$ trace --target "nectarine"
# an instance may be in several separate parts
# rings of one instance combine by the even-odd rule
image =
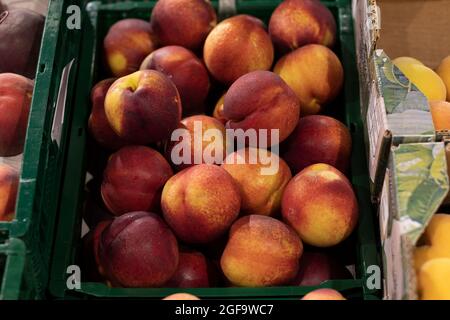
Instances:
[[[191,294],[185,293],[177,293],[168,296],[161,300],[200,300],[198,297]]]
[[[150,69],[156,70],[161,72],[168,76],[173,82],[177,88],[180,95],[184,116],[201,113],[204,112],[204,105],[210,86],[208,73],[202,61],[196,57],[194,53],[180,46],[168,46],[156,50],[149,55],[143,62],[140,68],[141,70]]]
[[[320,252],[313,252],[304,252],[300,260],[299,272],[292,283],[293,285],[304,286],[316,286],[328,280],[339,279],[346,279],[351,278],[350,272],[333,257],[328,254]]]
[[[0,156],[14,156],[23,152],[30,108],[33,91],[33,81],[17,74],[7,73],[2,73],[0,76]]]
[[[184,288],[198,288],[214,286],[216,281],[212,265],[202,253],[194,251],[181,251],[179,254],[179,262],[177,270],[173,276],[165,285],[165,287]]]
[[[141,211],[158,210],[163,186],[173,173],[170,166],[163,156],[156,151],[148,147],[142,146],[129,146],[121,149],[111,156],[104,172],[104,176],[101,188],[101,194],[106,206],[113,214],[118,215],[133,211]]]
[[[118,217],[102,232],[99,244],[99,257],[106,276],[113,286],[132,287],[158,287],[167,282],[174,274],[178,265],[179,256],[177,240],[166,224],[155,213],[141,212],[132,212]]]
[[[272,40],[279,51],[283,53],[308,44],[320,44],[330,47],[334,45],[336,38],[336,23],[332,14],[328,8],[319,1],[315,0],[285,0],[278,6],[272,14],[269,24],[269,30]]]
[[[140,65],[146,56],[156,49],[156,44],[152,32],[150,24],[146,21],[138,19],[124,19],[115,23],[109,30],[104,40],[104,49],[107,63],[112,73],[115,77],[121,77],[132,73],[138,70]]]
[[[42,34],[45,22],[45,17],[31,10],[18,8],[5,11],[0,10],[0,73],[15,73],[31,79],[35,78],[39,55]]]
[[[150,70],[143,70],[118,79],[112,84],[107,93],[105,100],[105,110],[107,118],[113,130],[122,138],[130,143],[139,144],[146,144],[163,140],[169,137],[172,131],[176,128],[181,119],[181,104],[180,97],[176,88],[172,81],[166,76],[158,71]]]
[[[240,188],[242,200],[241,209],[241,214],[258,214],[272,216],[280,213],[281,203],[281,197],[285,188],[291,177],[291,173],[289,168],[285,162],[275,154],[269,152],[269,151],[250,148],[250,149],[241,150],[228,155],[222,167],[234,178]],[[264,174],[263,168],[269,169],[270,165],[261,162],[260,152],[268,152],[267,157],[272,157],[272,163],[277,162],[277,167],[273,170],[272,174]],[[251,155],[255,157],[255,161],[251,161]]]
[[[187,243],[207,243],[218,238],[226,232],[233,222],[238,216],[240,208],[241,200],[239,189],[233,178],[223,168],[213,165],[201,164],[183,170],[173,176],[165,185],[162,194],[161,205],[165,220],[174,231],[178,238]]]
[[[281,58],[274,67],[274,72],[278,74],[292,89],[296,94],[300,101],[301,109],[301,115],[305,115],[316,114],[322,111],[323,107],[333,101],[340,92],[343,85],[344,77],[343,68],[339,59],[331,50],[324,46],[315,44],[311,44],[297,49]]]
[[[225,94],[223,94],[216,103],[215,107],[213,111],[213,117],[220,121],[225,125],[227,121],[227,120],[223,115],[224,102]]]
[[[83,254],[82,258],[83,266],[86,271],[88,281],[103,281],[104,268],[100,265],[99,250],[99,245],[102,232],[110,225],[111,221],[102,221],[94,228],[89,231],[83,238]]]
[[[153,9],[151,17],[151,27],[160,42],[163,46],[172,45],[177,45],[185,47],[189,49],[194,50],[201,48],[208,34],[217,22],[216,14],[209,0],[159,0]]]
[[[212,30],[206,39],[203,52],[204,61],[208,69],[214,78],[223,83],[229,85],[243,75],[256,70],[269,70],[273,61],[274,55],[272,43],[269,36],[265,30],[262,23],[259,19],[246,15],[238,15],[222,21]]]
[[[286,284],[293,280],[298,270],[299,264],[299,260],[302,254],[303,248],[302,242],[294,230],[282,222],[271,217],[259,215],[250,215],[241,218],[233,224],[230,230],[229,239],[222,256],[221,261],[221,268],[225,275],[231,283],[237,286],[255,287],[268,286],[273,286]]]
[[[223,113],[224,118],[228,120],[225,128],[246,130],[251,129],[257,130],[259,147],[271,146],[284,140],[291,134],[298,122],[299,118],[300,108],[299,101],[294,92],[279,76],[272,72],[266,71],[255,71],[244,75],[234,82],[225,95]],[[278,139],[274,140],[271,134],[272,129],[278,130]],[[267,146],[261,146],[261,138],[265,140]],[[265,129],[267,134],[259,129]],[[253,147],[258,147],[255,145],[249,145]]]
[[[358,206],[355,194],[350,183],[344,175],[332,166],[325,164],[315,164],[306,168],[296,175],[288,184],[283,195],[282,202],[282,211],[283,219],[296,230],[304,242],[317,247],[328,247],[333,246],[341,242],[349,236],[357,224],[358,216]]]
[[[91,134],[99,145],[107,149],[116,150],[128,144],[116,134],[111,127],[107,119],[104,106],[105,98],[108,90],[116,79],[114,78],[109,78],[101,81],[94,86],[91,93],[92,110],[88,122],[88,127]]]
[[[317,115],[302,117],[294,131],[285,142],[283,147],[282,156],[286,161],[294,174],[299,172],[311,164],[322,163],[332,165],[343,173],[347,172],[349,166],[352,144],[351,136],[349,131],[345,125],[336,119],[327,116]]]
[[[221,165],[226,155],[226,135],[225,128],[221,122],[214,118],[204,115],[196,115],[185,118],[181,122],[181,130],[188,130],[185,132],[180,131],[181,136],[175,141],[169,141],[167,149],[167,156],[177,169],[180,170],[196,164],[214,164]]]
[[[10,221],[14,218],[17,194],[19,182],[19,173],[13,168],[9,166],[4,164],[0,164],[0,221]]]
[[[346,300],[342,295],[342,294],[337,291],[333,289],[325,288],[321,289],[317,289],[306,294],[301,300]]]

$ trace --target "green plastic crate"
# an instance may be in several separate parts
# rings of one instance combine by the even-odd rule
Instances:
[[[50,260],[53,241],[61,178],[64,160],[67,126],[57,126],[68,121],[68,113],[63,111],[65,107],[63,91],[67,90],[67,101],[70,101],[73,91],[73,78],[76,68],[80,39],[80,30],[69,30],[66,26],[66,10],[70,1],[50,0],[41,46],[40,56],[36,76],[23,157],[23,161],[16,207],[16,218],[10,222],[0,222],[0,232],[10,238],[1,247],[1,252],[5,252],[6,261],[1,280],[0,298],[9,299],[32,299],[44,297],[47,286],[50,267]],[[72,68],[66,67],[73,60]],[[62,81],[63,73],[66,77],[66,81]],[[71,1],[71,5],[77,2]]]
[[[22,240],[15,238],[11,238],[0,244],[0,264],[2,281],[1,288],[0,300],[32,299],[36,296],[36,290],[35,281],[32,277],[33,273],[30,265],[26,261],[26,248],[24,243]]]
[[[67,106],[71,110],[70,129],[68,140],[68,151],[60,202],[59,215],[49,286],[49,295],[54,298],[160,298],[180,290],[171,288],[111,288],[102,283],[81,282],[81,289],[67,290],[67,267],[76,264],[77,249],[80,243],[82,209],[86,171],[87,120],[90,112],[89,92],[96,82],[108,76],[101,74],[102,41],[109,27],[118,20],[130,17],[148,19],[155,1],[131,1],[115,3],[108,1],[95,1],[87,4],[83,19],[83,33],[77,66],[76,91],[72,104]],[[376,235],[378,234],[375,216],[370,200],[368,172],[366,164],[363,129],[360,114],[353,28],[350,4],[346,1],[326,1],[325,3],[332,11],[338,23],[338,44],[335,49],[343,64],[346,77],[343,93],[339,101],[335,104],[341,107],[341,112],[335,115],[347,124],[351,130],[353,141],[353,150],[351,160],[351,180],[357,196],[360,208],[360,220],[352,238],[356,244],[350,249],[355,251],[357,279],[327,281],[318,287],[329,287],[337,289],[349,298],[370,299],[378,299],[380,291],[376,289],[370,289],[365,285],[369,275],[366,271],[370,265],[380,266],[378,252]],[[297,299],[317,287],[295,287],[285,287],[253,288],[203,288],[182,290],[206,298],[270,298]],[[236,2],[237,12],[255,15],[267,23],[271,13],[280,1],[247,0]],[[217,8],[218,2],[213,0],[213,5]]]

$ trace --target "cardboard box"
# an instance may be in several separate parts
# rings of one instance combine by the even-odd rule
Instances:
[[[443,204],[450,200],[446,197],[449,190],[448,166],[450,158],[449,132],[436,132],[433,126],[428,101],[423,95],[392,63],[390,57],[407,56],[415,57],[431,68],[435,68],[443,58],[450,54],[450,0],[355,0],[353,4],[353,13],[357,35],[357,48],[362,118],[365,122],[368,159],[372,184],[372,199],[379,204],[379,219],[384,275],[384,299],[418,299],[417,284],[413,261],[414,248],[432,217]]]
[[[383,49],[390,56],[394,58],[400,56],[410,56],[418,59],[431,68],[436,68],[442,59],[450,54],[450,0],[376,0],[380,9],[381,23],[381,28],[377,47]]]
[[[443,202],[450,188],[447,170],[447,161],[444,142],[436,142],[432,143],[423,143],[403,144],[392,147],[388,166],[387,175],[382,192],[379,210],[380,226],[380,237],[381,241],[384,272],[384,299],[417,299],[417,289],[413,258],[414,249],[419,239],[432,217],[437,211]]]

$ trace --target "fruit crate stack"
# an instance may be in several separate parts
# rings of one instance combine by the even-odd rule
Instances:
[[[0,267],[1,299],[14,299],[18,297],[25,286],[33,288],[34,284],[32,277],[24,276],[24,271],[29,270],[25,264],[26,247],[23,238],[28,229],[25,221],[30,215],[20,210],[22,204],[19,200],[18,190],[24,187],[22,180],[27,172],[21,172],[23,159],[25,159],[25,167],[30,163],[29,155],[24,154],[24,146],[26,139],[28,119],[36,116],[35,111],[29,111],[33,94],[35,76],[45,17],[38,12],[22,8],[19,4],[9,1],[1,1],[0,6],[0,36],[2,40],[0,47],[0,187],[1,198],[0,205]],[[27,291],[32,295],[33,289]]]
[[[30,299],[43,298],[47,287],[50,265],[50,255],[53,242],[59,186],[61,177],[66,129],[61,126],[64,121],[64,100],[70,98],[72,90],[67,90],[70,83],[63,75],[64,68],[75,56],[78,30],[72,31],[66,28],[65,19],[66,6],[60,1],[54,1],[50,4],[47,19],[40,15],[24,8],[25,2],[6,2],[6,10],[1,13],[0,32],[4,40],[0,49],[0,62],[2,93],[2,117],[7,117],[9,121],[2,120],[2,138],[2,149],[9,158],[2,158],[2,162],[15,167],[20,176],[16,178],[18,190],[14,213],[6,221],[0,222],[1,240],[0,249],[2,266],[1,299]],[[11,73],[19,74],[35,81],[25,79]],[[8,190],[2,183],[2,194]],[[25,89],[29,91],[22,94],[18,91]],[[7,122],[17,120],[16,125]],[[8,39],[20,39],[23,41],[13,41]],[[17,94],[8,96],[8,92]],[[17,110],[23,110],[19,115]],[[37,6],[40,10],[44,6]],[[8,138],[13,141],[4,141]]]
[[[54,298],[162,298],[181,291],[202,298],[272,298],[298,299],[319,288],[330,288],[324,293],[358,299],[376,299],[380,289],[370,285],[371,269],[379,267],[376,235],[377,231],[371,204],[359,104],[351,10],[347,1],[284,1],[236,1],[230,18],[215,22],[223,3],[187,0],[123,1],[94,1],[83,6],[82,33],[73,67],[73,94],[66,102],[68,134],[64,142],[67,147],[59,205],[48,294]],[[234,150],[226,157],[226,129],[278,129],[280,145],[264,132],[256,142],[266,141],[273,153],[263,153],[280,164],[274,174],[264,176],[261,169],[271,169],[261,162],[233,164],[233,160],[250,155],[260,149],[248,148],[242,153]],[[210,129],[217,134],[215,142],[222,142],[210,158],[199,156],[202,164],[190,165],[190,157],[184,162],[171,156],[189,140],[169,141],[172,132],[195,133],[199,122],[201,134]],[[296,35],[299,39],[291,42],[285,33],[303,29],[284,24],[284,17],[299,11],[309,15],[308,24],[318,24],[320,35]],[[317,219],[316,210],[331,218],[304,225],[300,219]],[[195,282],[185,278],[192,268],[196,269]],[[199,145],[203,155],[209,144],[205,141]],[[307,80],[304,85],[295,82],[300,75]],[[189,11],[186,2],[192,3],[198,10]],[[275,154],[279,146],[281,158]]]

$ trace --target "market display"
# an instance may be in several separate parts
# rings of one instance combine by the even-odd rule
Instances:
[[[294,300],[296,309],[301,300],[450,300],[450,47],[448,11],[450,0],[426,1],[366,0],[264,0],[97,0],[0,0],[0,300],[45,299],[51,300],[130,299],[153,299],[176,316],[267,316],[287,310],[276,300]],[[201,300],[194,308],[186,300]]]

